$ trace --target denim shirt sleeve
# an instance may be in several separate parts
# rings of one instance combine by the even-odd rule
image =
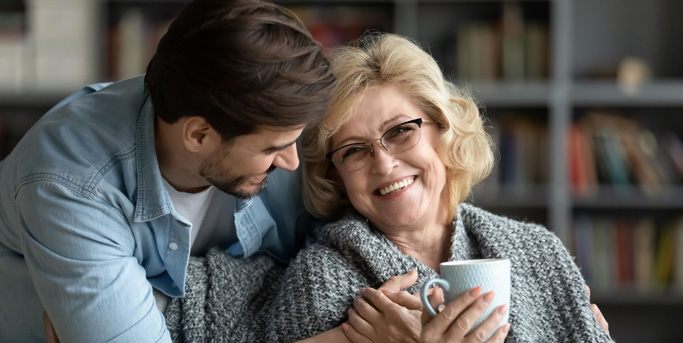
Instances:
[[[87,197],[78,192],[76,187],[67,180],[52,174],[32,175],[33,179],[19,188],[16,197],[22,223],[22,248],[25,260],[39,296],[62,342],[170,342],[170,336],[166,328],[164,317],[156,307],[151,286],[146,278],[145,271],[133,255],[135,243],[128,220],[115,207],[94,195]]]

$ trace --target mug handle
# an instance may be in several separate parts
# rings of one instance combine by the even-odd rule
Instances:
[[[446,280],[437,278],[426,281],[421,288],[420,293],[421,300],[423,304],[423,306],[432,317],[437,315],[436,311],[434,310],[428,300],[427,296],[427,292],[430,287],[434,284],[436,284],[442,288],[447,293],[450,289],[450,285]]]

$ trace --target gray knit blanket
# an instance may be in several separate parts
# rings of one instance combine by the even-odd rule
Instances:
[[[392,276],[416,269],[420,279],[407,291],[414,292],[427,280],[438,276],[435,271],[408,255],[403,254],[382,234],[357,213],[350,212],[337,222],[326,225],[318,231],[318,242],[302,251],[285,270],[266,255],[237,260],[217,251],[211,251],[206,258],[192,260],[189,267],[185,298],[173,300],[166,311],[167,323],[175,342],[292,342],[313,336],[336,327],[347,319],[347,311],[362,287],[378,287]],[[467,204],[458,207],[449,261],[482,258],[509,258],[511,262],[511,293],[510,316],[511,330],[506,339],[507,343],[530,342],[612,342],[611,338],[602,330],[590,311],[589,302],[584,290],[584,281],[572,258],[556,236],[541,226],[500,217]]]

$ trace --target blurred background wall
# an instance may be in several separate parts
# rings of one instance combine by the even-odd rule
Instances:
[[[497,145],[497,165],[491,176],[477,187],[468,201],[497,213],[543,224],[560,237],[575,257],[593,291],[593,298],[608,319],[613,336],[619,342],[683,342],[683,222],[683,143],[683,46],[679,37],[683,36],[683,0],[368,0],[280,1],[298,14],[318,40],[328,47],[346,43],[369,29],[399,33],[413,38],[430,51],[456,85],[470,89],[488,120],[488,128]],[[187,0],[0,0],[0,158],[5,157],[33,123],[61,98],[88,83],[119,80],[143,73],[158,41]]]

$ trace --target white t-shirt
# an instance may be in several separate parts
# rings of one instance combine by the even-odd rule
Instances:
[[[177,213],[191,223],[191,256],[203,255],[210,247],[218,246],[224,249],[237,241],[237,236],[234,224],[234,211],[236,203],[236,198],[211,186],[205,190],[195,193],[180,192],[162,178],[172,202],[174,208]],[[155,289],[154,294],[157,306],[163,313],[167,305],[169,298]]]
[[[234,212],[236,201],[235,197],[220,191],[212,186],[198,193],[188,193],[178,191],[165,180],[163,180],[176,212],[191,223],[191,255],[195,256],[204,254],[206,250],[214,246],[225,248],[238,241],[234,223]]]

